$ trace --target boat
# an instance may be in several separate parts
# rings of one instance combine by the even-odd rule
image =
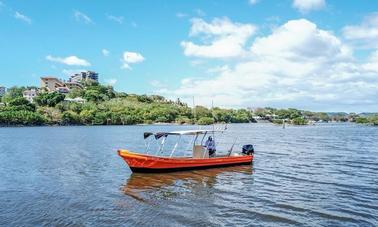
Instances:
[[[161,140],[159,147],[154,155],[149,154],[150,141],[146,146],[146,150],[145,153],[139,153],[123,149],[118,150],[118,154],[128,165],[133,172],[151,173],[166,172],[180,171],[198,169],[202,169],[240,165],[251,165],[254,157],[254,150],[253,145],[249,144],[243,146],[240,152],[233,152],[236,139],[228,150],[222,155],[218,155],[212,158],[209,154],[209,151],[205,145],[204,140],[207,135],[213,135],[217,132],[223,133],[223,131],[207,130],[187,130],[185,131],[161,132],[156,133],[148,132],[144,132],[144,139],[152,138],[152,140]],[[190,156],[176,156],[174,155],[179,144],[183,136],[191,136],[192,140],[188,145],[192,147]],[[169,156],[161,156],[167,136],[175,136],[179,138],[170,152]]]

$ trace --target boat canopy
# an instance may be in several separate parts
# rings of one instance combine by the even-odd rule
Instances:
[[[163,132],[151,133],[153,132],[144,132],[144,139],[147,139],[149,136],[154,135],[156,140],[164,136],[165,137],[167,137],[169,135],[179,135],[177,136],[186,135],[195,135],[211,133],[219,132],[223,132],[225,130],[185,130],[181,131]]]

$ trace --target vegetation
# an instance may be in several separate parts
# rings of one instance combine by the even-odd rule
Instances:
[[[378,126],[378,114],[375,115],[366,117],[357,117],[356,119],[356,123],[365,124],[369,124],[373,125]]]
[[[362,117],[355,114],[335,113],[324,113],[304,111],[291,108],[287,109],[278,109],[267,107],[253,110],[249,109],[225,109],[217,107],[211,109],[201,106],[189,107],[178,99],[177,101],[168,100],[161,96],[157,95],[141,95],[129,94],[122,92],[115,92],[111,86],[104,86],[98,83],[93,82],[85,82],[84,89],[72,89],[69,94],[65,95],[55,92],[49,93],[42,91],[34,98],[34,102],[30,103],[22,97],[23,91],[34,87],[15,87],[8,89],[8,91],[2,98],[3,105],[0,106],[0,125],[119,125],[123,125],[161,123],[194,124],[206,125],[216,123],[242,123],[255,122],[259,119],[264,120],[278,124],[286,123],[298,125],[304,125],[311,121],[320,121],[324,122],[333,121],[354,121],[358,123],[369,123],[378,125],[378,116],[370,117]],[[65,101],[65,98],[76,98],[78,97],[82,98],[86,101],[83,103],[69,101]]]

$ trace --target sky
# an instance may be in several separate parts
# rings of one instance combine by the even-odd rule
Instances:
[[[214,105],[229,108],[259,107],[296,108],[317,111],[378,112],[378,0],[229,0],[186,1],[161,0],[147,1],[107,1],[85,0],[43,1],[0,0],[0,84],[7,87],[39,85],[39,77],[48,75],[66,79],[73,73],[83,70],[98,71],[101,83],[112,85],[118,91],[141,94],[159,94],[171,99],[181,99],[191,105],[194,96],[195,105]]]

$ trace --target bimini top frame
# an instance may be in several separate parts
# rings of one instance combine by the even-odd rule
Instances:
[[[181,140],[181,136],[185,135],[194,136],[193,140],[192,141],[189,145],[189,147],[192,143],[193,145],[195,144],[197,140],[199,135],[203,135],[202,139],[201,140],[201,144],[202,144],[205,137],[208,134],[222,133],[226,130],[186,130],[182,131],[162,132],[153,133],[151,132],[145,132],[143,136],[145,140],[151,136],[154,136],[156,140],[158,140],[163,137],[163,138],[156,153],[156,154],[161,153],[164,147],[165,141],[169,134],[170,135],[179,136],[178,140],[173,148],[171,152],[170,157],[172,157],[177,147]],[[148,151],[150,143],[146,144],[146,153],[148,153]]]
[[[155,139],[159,139],[164,136],[173,135],[181,136],[182,135],[196,135],[212,133],[219,132],[224,132],[224,130],[183,130],[185,131],[181,131],[163,132],[156,132],[158,133],[146,132],[144,134],[144,139],[147,139],[149,136],[154,135],[155,137]]]

